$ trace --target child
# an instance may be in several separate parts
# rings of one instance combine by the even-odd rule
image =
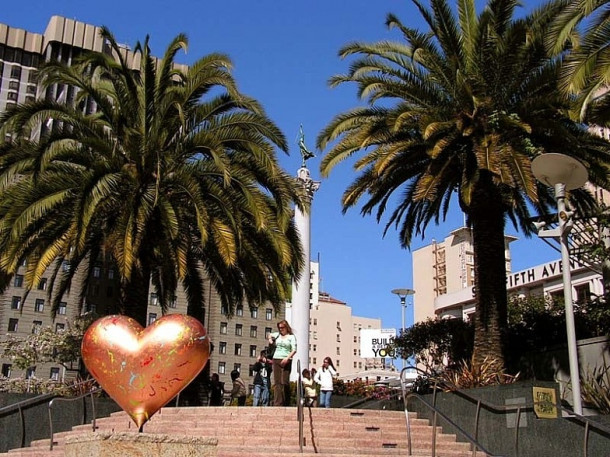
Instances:
[[[255,373],[254,380],[254,391],[253,406],[268,406],[269,402],[270,386],[271,385],[270,378],[272,368],[271,363],[266,356],[266,351],[262,350],[256,362],[253,367],[253,372]]]
[[[323,361],[323,366],[317,372],[314,379],[320,386],[320,405],[326,408],[330,408],[331,399],[333,390],[333,379],[337,373],[330,357],[325,357]]]
[[[304,392],[305,400],[304,404],[309,407],[316,406],[317,393],[315,387],[310,371],[307,369],[302,370],[302,377],[303,377],[302,381],[304,388]]]
[[[246,387],[244,381],[240,377],[239,371],[233,370],[231,373],[231,378],[233,382],[233,387],[231,393],[231,400],[237,398],[237,406],[245,406],[246,398],[247,394]]]

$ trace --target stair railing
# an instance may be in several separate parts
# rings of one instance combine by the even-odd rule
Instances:
[[[66,401],[75,401],[83,398],[83,412],[82,423],[83,425],[86,421],[85,397],[89,396],[91,400],[92,412],[92,431],[95,432],[96,428],[96,415],[94,394],[104,390],[98,386],[94,386],[86,392],[74,397],[56,397],[49,401],[48,406],[49,427],[50,435],[50,443],[49,450],[53,451],[54,441],[53,418],[52,416],[53,406],[55,402]],[[85,383],[92,383],[88,380],[75,385],[75,387]]]
[[[297,360],[297,375],[298,373],[297,382],[296,394],[297,408],[297,414],[299,425],[299,447],[300,453],[303,453],[304,439],[304,408],[303,385],[302,380],[300,360]]]
[[[411,427],[408,408],[408,399],[413,398],[419,401],[428,409],[432,411],[432,432],[431,457],[436,457],[436,449],[437,425],[439,416],[458,431],[471,445],[472,456],[475,457],[478,449],[483,452],[489,457],[502,457],[501,455],[493,454],[480,444],[477,440],[441,411],[437,409],[435,404],[431,404],[422,397],[416,393],[407,391],[407,383],[404,376],[408,369],[414,368],[420,371],[417,367],[404,367],[401,372],[400,378],[404,404],[404,408],[407,426],[407,433],[408,455],[413,455],[412,448]]]
[[[25,447],[25,423],[24,410],[31,406],[36,405],[48,400],[57,396],[57,394],[51,393],[46,394],[42,394],[32,398],[20,401],[16,403],[9,405],[0,408],[0,416],[2,416],[18,411],[19,416],[20,420],[21,430],[21,434],[20,447]]]
[[[606,434],[610,435],[610,427],[604,425],[598,422],[592,421],[584,416],[576,414],[573,410],[557,404],[546,401],[539,401],[511,406],[494,404],[490,402],[486,402],[469,395],[463,391],[456,391],[452,390],[450,393],[457,395],[470,401],[476,405],[473,436],[472,441],[467,437],[471,436],[450,420],[449,423],[462,433],[471,443],[474,457],[476,450],[476,446],[481,446],[475,443],[478,438],[478,431],[481,408],[484,407],[489,410],[503,413],[516,412],[516,418],[514,442],[513,446],[515,454],[515,457],[519,457],[519,436],[521,413],[528,411],[533,411],[535,406],[552,406],[560,411],[568,414],[567,418],[572,419],[583,426],[583,457],[589,457],[589,437],[591,429],[597,430]],[[411,366],[403,368],[401,375],[401,385],[405,400],[405,413],[407,413],[407,424],[409,424],[407,405],[407,398],[416,398],[423,403],[430,409],[434,411],[438,411],[441,416],[445,416],[436,408],[436,395],[440,388],[436,379],[433,386],[433,402],[430,404],[417,394],[413,393],[406,394],[406,382],[403,375],[410,368],[415,368],[421,372],[421,370]],[[408,427],[408,436],[411,430]],[[432,457],[435,457],[434,448]],[[436,412],[433,420],[436,420]],[[410,446],[410,435],[409,437],[409,448]]]

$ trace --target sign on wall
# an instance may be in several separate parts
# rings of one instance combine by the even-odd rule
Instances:
[[[388,346],[393,343],[396,333],[396,329],[362,329],[360,332],[360,348],[361,352],[360,356],[364,358],[395,358],[395,350],[389,350]]]

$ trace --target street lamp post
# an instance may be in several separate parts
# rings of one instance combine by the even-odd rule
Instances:
[[[582,405],[581,398],[580,377],[574,319],[572,290],[569,251],[568,236],[572,228],[573,222],[571,218],[572,213],[566,209],[565,198],[565,192],[583,186],[589,177],[585,166],[575,159],[562,154],[549,153],[536,157],[532,162],[532,172],[539,181],[554,188],[558,214],[558,227],[551,230],[540,230],[544,225],[539,225],[538,236],[543,237],[554,237],[559,239],[561,249],[565,312],[570,375],[573,399],[573,409],[576,414],[582,415]]]
[[[414,289],[394,289],[390,292],[399,296],[402,309],[402,324],[401,331],[404,332],[405,330],[405,321],[406,301],[406,297],[415,293]],[[405,364],[405,360],[406,359],[402,358],[402,367],[404,370]]]

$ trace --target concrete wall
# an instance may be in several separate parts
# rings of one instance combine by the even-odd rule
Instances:
[[[509,412],[483,407],[480,414],[478,433],[478,441],[489,451],[498,455],[529,457],[583,456],[584,426],[580,423],[568,418],[538,419],[531,409],[521,413],[517,445],[515,441],[516,412]],[[491,404],[501,406],[533,403],[532,386],[559,388],[557,383],[541,382],[522,382],[516,384],[465,390],[464,393]],[[437,393],[436,404],[438,409],[449,417],[471,436],[475,436],[476,403],[457,392]],[[591,427],[589,437],[589,457],[608,457],[610,446],[610,436]],[[409,402],[409,410],[418,412],[421,417],[432,418],[430,411],[420,401],[411,398]],[[457,434],[460,441],[466,441],[455,428],[439,418],[437,425],[443,426],[443,431]],[[596,416],[589,418],[610,427],[610,416]],[[424,395],[425,400],[432,403],[432,395]]]
[[[20,447],[22,434],[25,433],[25,446],[29,445],[31,441],[50,437],[48,399],[23,410],[25,429],[22,433],[22,427],[19,412],[17,411],[0,416],[0,454],[11,449]],[[92,410],[90,397],[81,400],[54,402],[53,411],[53,427],[54,433],[62,431],[70,430],[72,426],[83,424],[83,413],[86,419],[85,423],[91,423],[92,417]],[[99,418],[121,409],[109,398],[95,398],[96,417]],[[34,397],[30,394],[18,394],[0,393],[0,408]]]

